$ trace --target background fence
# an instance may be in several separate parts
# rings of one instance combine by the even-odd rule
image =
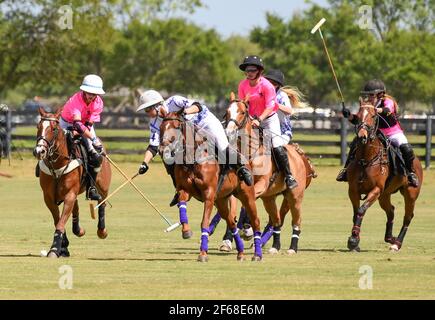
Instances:
[[[353,126],[345,119],[341,117],[316,114],[298,114],[293,122],[295,141],[300,143],[304,148],[309,147],[307,154],[313,158],[331,158],[340,159],[342,165],[346,160],[349,137],[354,135]],[[39,119],[34,113],[8,110],[0,114],[0,151],[3,157],[8,156],[15,148],[19,151],[31,151],[30,147],[14,148],[13,140],[30,141],[35,141],[35,135],[26,135],[14,134],[14,129],[21,126],[35,126]],[[401,118],[401,124],[407,134],[422,136],[424,143],[412,143],[415,149],[424,149],[424,152],[418,152],[427,169],[434,158],[431,153],[434,146],[432,142],[434,116],[430,116]],[[115,130],[132,129],[148,130],[148,122],[146,117],[133,112],[116,113],[112,112],[105,112],[103,122],[98,125],[98,129],[111,129]],[[104,142],[129,143],[133,142],[144,143],[144,148],[147,140],[143,137],[131,137],[123,135],[117,136],[104,137]],[[142,154],[145,148],[137,149],[111,148],[110,152],[114,154]],[[327,135],[336,136],[338,140],[330,141],[324,141],[316,139],[317,135]],[[322,151],[327,147],[340,148],[338,153],[326,153]],[[311,138],[298,141],[298,136],[308,134]]]

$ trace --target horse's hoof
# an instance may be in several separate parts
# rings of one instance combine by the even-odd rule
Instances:
[[[262,261],[262,257],[257,255],[254,255],[251,260],[254,261]]]
[[[107,238],[108,234],[107,230],[106,229],[106,228],[102,229],[98,229],[97,231],[97,234],[100,239],[104,239]]]
[[[356,247],[348,250],[351,252],[360,252],[361,250],[359,246]]]
[[[279,253],[279,249],[278,251],[277,249],[272,247],[272,249],[271,247],[268,251],[270,255],[271,254],[274,255]]]
[[[360,240],[361,239],[357,238],[351,236],[351,237],[348,238],[348,241],[347,246],[350,251],[356,250],[357,248],[359,249],[358,247]]]
[[[200,254],[198,257],[197,261],[200,262],[208,262],[208,257],[209,256]]]
[[[223,240],[221,245],[219,246],[218,250],[222,252],[230,252],[232,249],[232,244],[230,240]]]
[[[245,259],[245,257],[243,253],[239,253],[237,256],[237,261],[244,261]]]
[[[182,231],[182,238],[184,239],[188,239],[192,237],[193,233],[191,230],[186,230],[188,231]]]
[[[80,228],[79,232],[75,233],[74,231],[74,234],[78,237],[83,237],[86,233],[86,232],[84,228]]]
[[[288,251],[287,249],[287,254],[289,255],[293,255],[297,253],[297,251],[293,249],[289,249]]]
[[[53,251],[49,251],[49,253],[47,255],[48,258],[58,258],[58,255]]]
[[[400,248],[397,244],[392,244],[394,245],[391,245],[389,249],[390,249],[391,252],[397,252],[401,249]]]
[[[391,244],[395,244],[396,240],[396,239],[395,237],[391,237],[389,238],[384,238],[384,241],[387,243]]]

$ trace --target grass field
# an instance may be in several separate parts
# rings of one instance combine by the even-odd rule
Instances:
[[[435,197],[435,171],[425,171],[425,179],[412,223],[401,251],[395,254],[388,251],[388,245],[383,242],[385,215],[377,203],[369,210],[362,225],[361,253],[346,252],[346,242],[351,230],[351,206],[347,197],[346,184],[335,182],[338,167],[317,167],[319,175],[306,192],[303,209],[303,222],[299,253],[294,256],[287,256],[284,250],[277,256],[268,255],[266,247],[263,262],[237,262],[235,253],[224,254],[217,251],[224,229],[223,223],[210,239],[209,263],[196,262],[199,248],[201,204],[193,199],[187,207],[194,234],[193,239],[183,240],[179,229],[169,234],[162,232],[167,225],[129,185],[111,200],[113,208],[108,208],[106,223],[110,235],[104,241],[96,237],[96,221],[91,219],[87,202],[80,195],[81,223],[88,233],[82,238],[74,237],[68,224],[71,257],[54,260],[40,257],[40,249],[48,250],[52,240],[53,229],[51,215],[44,204],[38,181],[33,175],[35,160],[19,160],[13,159],[10,167],[3,159],[0,171],[14,174],[14,179],[0,178],[0,299],[252,299],[268,300],[291,299],[435,299]],[[177,209],[169,208],[168,203],[173,194],[171,183],[161,164],[152,164],[148,173],[135,181],[149,198],[173,221],[177,221]],[[73,273],[73,289],[61,290],[58,281],[62,276],[58,269],[64,265],[71,266]],[[373,271],[373,289],[363,290],[359,288],[361,266],[370,266]],[[397,194],[392,197],[396,208],[395,236],[400,229],[403,216],[403,199]],[[281,236],[284,249],[288,248],[290,241],[291,223],[287,219]],[[137,163],[122,162],[121,166],[130,176],[137,170]],[[124,181],[114,170],[112,190]],[[263,226],[267,218],[261,202],[257,202]]]

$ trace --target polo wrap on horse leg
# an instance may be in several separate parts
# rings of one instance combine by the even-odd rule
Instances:
[[[187,210],[187,204],[185,201],[181,201],[178,203],[179,213],[179,220],[181,224],[186,224],[188,223]]]
[[[201,240],[200,251],[208,252],[208,247],[209,229],[207,228],[202,228],[201,231]]]
[[[285,176],[285,181],[287,188],[291,189],[296,188],[298,184],[294,177],[292,175],[289,161],[288,157],[287,150],[284,146],[280,146],[280,147],[273,148],[273,151],[276,158],[279,170],[283,172]]]
[[[294,250],[296,253],[298,249],[298,243],[301,231],[298,226],[293,226],[292,237],[291,242],[290,249]]]
[[[232,229],[231,228],[231,232],[235,242],[237,251],[239,252],[243,252],[244,250],[244,244],[241,238],[239,233],[239,229],[236,227]]]
[[[415,157],[411,144],[407,143],[400,146],[400,150],[404,159],[407,172],[408,181],[410,185],[414,187],[418,187],[419,183],[418,178],[416,174],[413,166],[413,162],[415,158]]]
[[[281,231],[281,227],[273,227],[273,242],[272,247],[276,249],[278,252],[281,249],[280,236]]]
[[[209,226],[210,235],[212,235],[214,233],[215,229],[219,223],[221,219],[219,212],[216,212],[216,213],[212,219]]]
[[[269,240],[272,236],[273,232],[273,228],[271,224],[268,223],[264,229],[262,234],[261,237],[261,241],[263,247]]]

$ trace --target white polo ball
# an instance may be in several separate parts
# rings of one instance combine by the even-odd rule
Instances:
[[[40,253],[41,258],[42,257],[46,257],[48,253],[46,250],[41,250]]]

